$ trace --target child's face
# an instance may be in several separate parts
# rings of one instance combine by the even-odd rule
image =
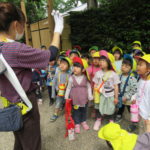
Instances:
[[[93,58],[93,65],[95,66],[99,66],[100,61],[99,58]]]
[[[133,44],[132,47],[132,48],[136,47],[140,47],[141,46],[137,44]]]
[[[97,51],[95,50],[91,50],[90,53],[91,56]]]
[[[122,64],[121,70],[123,74],[128,74],[131,70],[131,66],[127,64]]]
[[[139,60],[138,62],[137,69],[137,73],[140,75],[144,75],[149,72],[150,72],[150,68],[146,62],[142,60]]]
[[[81,75],[82,73],[83,72],[81,67],[74,66],[73,69],[73,73],[76,75]]]
[[[120,54],[116,52],[117,53],[114,53],[115,60],[119,60],[121,56],[120,55]]]
[[[59,67],[61,71],[67,71],[69,68],[69,66],[67,62],[63,60],[61,60],[60,63]]]
[[[104,59],[100,59],[100,65],[101,69],[105,70],[108,69],[108,64],[106,60]]]
[[[73,60],[75,56],[76,57],[79,57],[78,54],[74,53],[73,53],[70,55],[70,59]]]
[[[50,66],[54,66],[55,62],[56,61],[50,61],[49,64]]]

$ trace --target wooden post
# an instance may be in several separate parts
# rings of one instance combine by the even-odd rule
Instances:
[[[26,19],[25,28],[25,35],[26,43],[27,45],[31,45],[32,47],[32,43],[30,39],[31,39],[30,26],[28,22],[27,16],[26,13],[25,1],[23,0],[21,0],[21,10],[22,10],[24,14]]]
[[[51,13],[53,9],[53,0],[47,0],[48,6],[47,4],[48,9],[47,7],[48,11],[48,21],[49,25],[50,39],[50,43],[52,41],[54,28],[54,21],[52,16]]]

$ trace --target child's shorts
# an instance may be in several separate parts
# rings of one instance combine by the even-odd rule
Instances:
[[[62,108],[62,107],[65,102],[65,101],[64,97],[57,96],[56,99],[56,103],[55,108]]]

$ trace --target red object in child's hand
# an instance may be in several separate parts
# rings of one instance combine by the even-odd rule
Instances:
[[[67,99],[65,105],[65,118],[66,128],[66,132],[65,137],[69,136],[68,135],[68,130],[73,129],[75,128],[75,124],[73,119],[72,116],[71,112],[72,110],[72,100],[71,99]]]

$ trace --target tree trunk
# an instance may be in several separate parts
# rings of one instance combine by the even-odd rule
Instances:
[[[50,37],[50,41],[52,41],[54,28],[54,21],[52,16],[51,13],[53,9],[53,0],[47,0],[48,4],[47,8],[48,6],[48,19],[49,27]]]
[[[20,1],[21,5],[21,9],[24,14],[26,19],[25,28],[25,35],[26,43],[27,45],[31,45],[32,46],[31,38],[30,25],[29,25],[26,13],[26,10],[25,1],[23,0]]]
[[[97,0],[87,0],[88,8],[89,9],[94,8],[98,8],[98,4]]]

